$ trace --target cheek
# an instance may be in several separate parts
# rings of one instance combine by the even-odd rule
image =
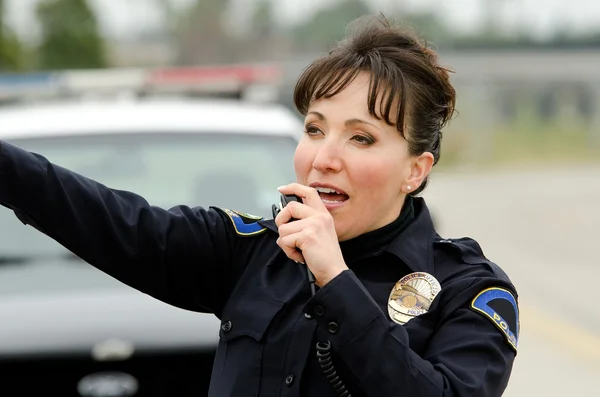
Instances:
[[[355,182],[361,186],[370,189],[371,194],[376,195],[379,190],[384,186],[389,183],[391,176],[389,169],[383,164],[370,162],[372,163],[366,162],[358,163],[354,170]]]
[[[304,181],[311,167],[312,161],[310,152],[308,149],[307,145],[303,144],[302,140],[298,145],[295,151],[293,160],[294,164],[294,168],[296,173],[297,178],[299,182]]]
[[[366,192],[365,196],[370,201],[374,200],[381,201],[385,201],[385,197],[388,196],[394,200],[401,188],[400,184],[402,170],[399,164],[382,161],[373,163],[365,161],[359,167],[354,168],[353,179],[355,185],[360,186],[361,191]]]

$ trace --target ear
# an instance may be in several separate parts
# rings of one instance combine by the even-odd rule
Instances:
[[[405,179],[402,189],[404,193],[409,193],[417,189],[422,183],[425,178],[429,175],[434,163],[434,157],[432,153],[428,152],[425,152],[419,156],[412,157],[410,160],[410,164],[409,173]]]

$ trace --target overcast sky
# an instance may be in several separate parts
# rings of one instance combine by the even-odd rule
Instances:
[[[600,0],[370,0],[374,7],[383,11],[389,10],[391,6],[402,4],[413,9],[434,9],[450,23],[462,30],[471,30],[476,28],[481,21],[481,4],[487,1],[498,1],[504,4],[500,14],[506,27],[527,24],[537,35],[544,35],[557,26],[566,26],[573,30],[584,31],[592,27],[596,28],[600,26]],[[160,15],[152,5],[156,0],[89,0],[98,12],[103,31],[112,37],[134,33],[147,28],[151,28],[160,24]],[[276,0],[274,2],[279,17],[291,23],[310,17],[311,12],[338,0]],[[32,18],[32,10],[37,0],[6,0],[11,25],[15,26],[22,33],[35,32],[35,22]],[[239,16],[244,16],[246,10],[256,3],[256,0],[233,0],[238,4],[235,8]],[[174,4],[183,5],[195,0],[171,0]]]

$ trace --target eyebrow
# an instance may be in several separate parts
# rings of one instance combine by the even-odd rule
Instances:
[[[364,124],[369,125],[376,128],[380,128],[379,127],[372,123],[367,121],[356,118],[352,118],[354,119],[349,119],[344,122],[345,126],[351,126],[359,124]],[[320,121],[325,121],[325,118],[326,119],[324,115],[318,112],[314,111],[311,111],[307,114],[312,114],[316,116]]]

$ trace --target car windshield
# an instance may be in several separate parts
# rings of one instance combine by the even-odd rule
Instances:
[[[234,209],[266,217],[271,217],[271,204],[278,202],[277,186],[295,181],[292,159],[296,144],[292,137],[242,134],[174,133],[137,134],[104,134],[28,139],[14,139],[6,141],[45,157],[54,163],[93,179],[111,188],[130,191],[141,195],[152,205],[167,208],[180,204],[205,207],[216,206]],[[68,253],[63,247],[30,226],[24,226],[10,209],[0,206],[0,259],[0,280],[8,281],[15,268],[40,266],[32,263],[11,264],[10,258],[29,257],[33,256],[48,258],[42,262],[51,263]],[[82,267],[77,261],[60,260],[61,266],[68,261],[73,266]],[[10,283],[2,282],[1,292],[10,289]],[[51,272],[46,264],[45,277],[56,273],[56,268]],[[49,280],[39,279],[40,283],[45,283]],[[60,283],[68,282],[62,277]],[[36,282],[29,279],[28,284]]]

